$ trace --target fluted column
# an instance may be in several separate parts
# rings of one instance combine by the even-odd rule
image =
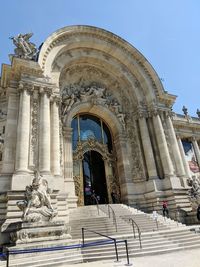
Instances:
[[[176,163],[177,175],[180,176],[184,176],[185,174],[184,166],[183,164],[181,155],[177,140],[174,129],[170,115],[167,115],[166,120],[167,126],[169,130],[169,134],[170,138],[171,146],[174,157],[175,165]]]
[[[41,88],[40,93],[40,123],[39,142],[39,169],[41,173],[45,174],[49,174],[50,172],[50,123],[50,91],[45,88]]]
[[[195,153],[198,164],[200,167],[200,151],[197,141],[195,137],[192,138],[192,142],[194,149]]]
[[[141,136],[143,148],[145,158],[149,179],[152,179],[158,176],[157,173],[156,165],[155,163],[154,156],[151,143],[148,129],[145,117],[141,117],[140,119],[139,117],[139,123]]]
[[[20,96],[19,113],[18,120],[17,135],[16,156],[15,169],[17,173],[22,172],[27,172],[28,168],[29,148],[29,144],[30,124],[30,92],[22,85],[20,85]]]
[[[183,146],[180,136],[177,136],[177,140],[179,147],[180,151],[183,164],[185,171],[187,177],[190,177],[190,170],[189,165],[187,161],[185,156],[185,152]]]
[[[156,135],[156,137],[160,154],[162,164],[164,172],[164,174],[168,176],[172,176],[174,173],[174,171],[168,148],[166,139],[163,127],[160,116],[157,113],[153,115],[153,122]]]
[[[59,109],[58,111],[59,105],[59,99],[55,97],[53,99],[52,97],[51,112],[51,170],[53,175],[60,175],[60,143],[59,124]]]
[[[73,176],[73,160],[72,141],[72,128],[67,127],[63,127],[63,131],[64,145],[63,144],[64,150],[63,148],[64,156],[64,178],[66,189],[65,189],[68,194],[68,201],[69,207],[71,207],[72,208],[76,206],[77,198],[75,195],[75,188]]]

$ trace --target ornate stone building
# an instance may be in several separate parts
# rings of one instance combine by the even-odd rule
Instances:
[[[49,186],[53,189],[54,203],[58,210],[58,217],[67,220],[69,208],[91,204],[91,195],[94,189],[100,203],[112,203],[111,193],[114,192],[118,201],[139,207],[148,211],[159,207],[162,200],[168,200],[171,211],[179,206],[186,215],[190,215],[192,211],[192,206],[187,193],[189,188],[187,180],[193,173],[198,174],[200,162],[199,142],[200,138],[200,119],[188,116],[186,108],[183,115],[174,114],[171,109],[177,97],[165,91],[157,74],[144,56],[133,46],[114,34],[98,28],[86,26],[73,26],[63,28],[55,32],[42,44],[37,61],[35,53],[30,57],[16,50],[16,55],[12,57],[11,65],[2,64],[0,95],[0,201],[1,210],[0,215],[1,224],[15,220],[20,217],[20,212],[15,205],[16,201],[22,198],[25,187],[30,184],[36,169],[48,180]],[[189,160],[188,151],[193,153]]]

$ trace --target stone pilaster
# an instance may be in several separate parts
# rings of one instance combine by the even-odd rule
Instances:
[[[7,117],[5,135],[4,145],[5,143],[4,150],[3,163],[2,170],[2,174],[10,174],[14,172],[14,169],[16,157],[16,149],[17,127],[17,123],[19,104],[19,96],[17,90],[14,88],[8,88],[8,106]]]
[[[51,171],[53,175],[59,176],[60,174],[60,144],[59,125],[59,99],[55,97],[52,98],[51,109]]]
[[[160,116],[158,113],[154,113],[153,116],[153,123],[157,141],[158,146],[160,154],[161,161],[162,163],[163,169],[165,176],[173,176],[174,172],[174,171],[168,148],[166,139],[163,127]]]
[[[167,114],[166,121],[169,132],[171,146],[174,157],[175,165],[176,165],[177,175],[178,176],[182,177],[185,176],[185,170],[184,168],[182,159],[180,150],[178,144],[174,129],[171,118],[169,114]]]
[[[132,195],[134,192],[133,184],[131,175],[130,168],[129,156],[127,152],[128,151],[127,146],[127,140],[124,135],[120,134],[115,137],[115,148],[117,152],[118,157],[117,161],[117,165],[119,178],[121,192],[121,196],[123,203],[131,203],[132,197]]]
[[[40,121],[39,140],[39,171],[43,174],[49,174],[50,172],[50,122],[50,97],[51,91],[46,88],[40,88]]]
[[[20,93],[19,113],[18,118],[17,137],[16,154],[15,169],[16,173],[26,173],[28,170],[29,147],[29,143],[30,125],[30,93],[28,89],[28,88],[23,87],[25,86],[21,84],[19,89]]]
[[[147,172],[148,172],[149,179],[153,179],[157,177],[157,171],[155,162],[153,152],[151,143],[148,129],[145,117],[140,117],[139,120],[140,131],[142,142],[145,159],[147,168]]]
[[[200,151],[197,141],[195,137],[192,138],[192,142],[194,149],[195,153],[198,164],[200,167]]]
[[[73,161],[72,142],[72,128],[67,127],[63,127],[64,148],[64,173],[65,191],[68,195],[68,199],[69,208],[73,208],[77,206],[76,201],[77,203],[77,198],[75,195],[75,187],[73,177]]]

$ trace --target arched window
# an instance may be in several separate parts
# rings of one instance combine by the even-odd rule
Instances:
[[[106,144],[110,153],[112,150],[112,140],[110,132],[106,124],[99,118],[95,116],[88,114],[80,114],[73,118],[71,125],[73,129],[73,139],[72,137],[73,145],[73,150],[75,150],[77,145],[78,140],[79,141],[85,141],[89,139],[94,139],[103,144]]]

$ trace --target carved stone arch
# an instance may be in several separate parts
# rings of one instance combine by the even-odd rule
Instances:
[[[133,90],[143,90],[143,94],[146,98],[147,103],[151,104],[155,101],[164,103],[167,105],[172,105],[175,99],[175,97],[165,92],[158,76],[150,64],[142,54],[138,50],[118,36],[99,28],[87,26],[73,26],[69,27],[65,27],[52,34],[44,43],[40,52],[39,59],[39,63],[43,70],[45,75],[52,79],[50,81],[60,84],[57,76],[55,80],[55,73],[52,72],[52,66],[57,56],[64,51],[69,54],[69,58],[71,57],[70,52],[78,48],[82,51],[89,49],[103,52],[110,56],[106,58],[101,62],[109,62],[110,59],[116,59],[123,64],[129,71],[131,73],[136,75],[137,80],[141,86],[139,89],[132,87]],[[123,68],[117,71],[117,76],[125,76]],[[79,58],[82,58],[81,52]],[[61,68],[58,72],[62,72]],[[140,101],[138,98],[138,104]]]
[[[73,69],[88,68],[95,70],[102,73],[99,77],[102,77],[102,81],[106,82],[107,85],[113,87],[114,90],[118,89],[118,91],[123,91],[123,94],[128,96],[133,104],[137,106],[140,101],[144,100],[146,96],[145,93],[148,89],[146,87],[145,92],[142,87],[146,86],[142,79],[140,82],[137,75],[132,72],[123,62],[120,62],[116,59],[110,58],[109,61],[106,61],[105,58],[99,58],[96,50],[92,57],[90,56],[89,58],[85,56],[79,55],[74,58],[68,58],[59,72],[57,72],[57,79],[59,82],[59,87],[62,88],[65,81],[69,81],[68,75],[67,75],[69,71],[71,74]],[[69,80],[73,80],[72,74]]]
[[[120,134],[124,132],[124,129],[122,125],[119,121],[114,113],[113,113],[108,109],[102,106],[98,105],[91,105],[91,103],[80,103],[76,105],[66,114],[66,115],[63,119],[63,124],[68,127],[71,127],[71,123],[74,117],[78,114],[85,113],[93,115],[98,117],[102,119],[107,125],[108,126],[113,137],[118,134]]]

